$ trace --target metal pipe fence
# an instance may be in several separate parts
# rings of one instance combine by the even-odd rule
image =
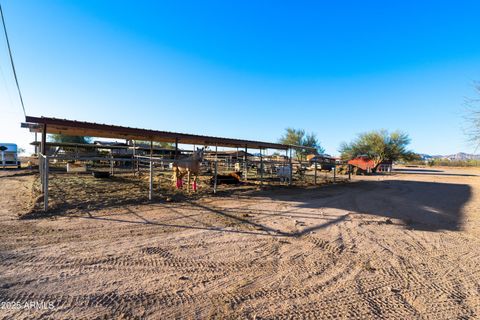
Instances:
[[[259,155],[258,157],[254,156],[233,158],[229,156],[206,157],[201,164],[201,176],[209,176],[213,177],[212,191],[216,192],[219,185],[217,175],[242,172],[244,182],[255,184],[282,184],[317,185],[323,182],[336,182],[339,177],[334,166],[332,171],[322,171],[316,162],[312,163],[299,161],[284,157]],[[60,155],[50,156],[38,153],[41,189],[44,197],[44,210],[48,211],[49,190],[48,186],[49,172],[53,170],[58,171],[62,166],[72,162],[79,163],[85,168],[86,172],[109,171],[111,175],[118,174],[124,174],[142,175],[148,172],[148,199],[153,199],[154,177],[164,175],[170,172],[173,174],[173,164],[191,161],[186,158],[173,159],[168,156],[155,156],[133,155],[129,157],[96,156]]]

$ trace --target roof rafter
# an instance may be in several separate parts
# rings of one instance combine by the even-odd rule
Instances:
[[[62,134],[74,136],[86,136],[123,139],[142,140],[161,142],[177,142],[183,144],[190,144],[225,147],[260,149],[269,149],[286,150],[290,149],[305,150],[314,150],[314,148],[276,143],[248,140],[199,135],[164,131],[144,129],[113,125],[102,124],[90,122],[44,117],[38,117],[26,116],[26,122],[33,125],[22,125],[34,132],[40,132],[45,124],[47,133],[56,134]]]

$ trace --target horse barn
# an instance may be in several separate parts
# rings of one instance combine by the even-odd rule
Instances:
[[[317,179],[325,178],[329,179],[331,173],[321,174],[315,167],[312,172],[306,172],[308,162],[292,158],[292,154],[300,149],[313,154],[313,149],[300,146],[266,142],[152,130],[46,117],[36,117],[28,116],[22,126],[37,134],[41,133],[41,141],[32,143],[39,147],[38,156],[40,179],[39,191],[43,196],[43,207],[45,211],[49,209],[49,184],[55,179],[61,179],[67,174],[91,173],[87,176],[108,181],[125,182],[134,177],[144,192],[144,197],[152,200],[157,192],[163,194],[168,190],[172,192],[191,193],[200,189],[204,192],[216,193],[225,184],[252,185],[259,186],[267,184],[290,185],[296,183],[306,183],[317,184]],[[57,134],[123,140],[118,142],[96,140],[95,143],[81,144],[47,142],[47,134]],[[159,147],[159,143],[169,143],[168,147]],[[333,180],[336,172],[333,170]]]

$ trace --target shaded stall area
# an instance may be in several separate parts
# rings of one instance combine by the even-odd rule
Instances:
[[[321,173],[311,162],[295,159],[291,156],[296,151],[314,152],[313,148],[260,141],[218,137],[154,130],[44,117],[35,117],[27,116],[22,126],[37,134],[41,133],[41,141],[35,143],[39,148],[38,156],[40,177],[40,191],[44,196],[44,211],[48,210],[49,174],[59,178],[56,188],[63,192],[61,179],[65,180],[64,172],[75,172],[79,175],[90,174],[97,178],[110,178],[105,185],[122,183],[133,177],[136,185],[152,200],[157,191],[167,194],[177,187],[181,187],[188,192],[200,190],[204,192],[216,193],[227,185],[257,186],[266,184],[301,185],[316,184],[322,181],[336,181],[335,171]],[[72,144],[47,142],[47,134],[58,134],[70,136],[83,136],[123,140],[114,142],[97,141],[93,144]],[[175,178],[171,175],[180,167],[189,165],[197,160],[200,169],[190,178],[190,174]],[[171,148],[159,147],[159,143],[169,143]],[[174,179],[182,179],[180,183]],[[148,186],[145,191],[145,181]],[[91,187],[86,183],[85,188]]]

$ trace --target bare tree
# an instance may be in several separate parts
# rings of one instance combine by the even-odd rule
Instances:
[[[475,153],[480,146],[480,98],[466,99],[466,112],[464,117],[466,121],[466,126],[464,130],[469,142],[475,146]],[[475,89],[480,96],[480,83],[475,83]]]

